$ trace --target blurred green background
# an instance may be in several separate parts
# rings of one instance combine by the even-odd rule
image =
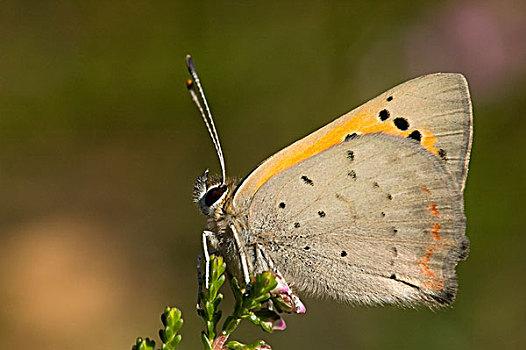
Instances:
[[[244,341],[266,338],[274,348],[425,349],[526,349],[526,265],[524,221],[525,193],[526,2],[516,0],[300,2],[124,1],[3,1],[0,10],[0,328],[2,348],[34,349],[129,349],[138,335],[155,337],[164,305],[180,306],[185,318],[182,349],[201,349],[199,333],[203,326],[194,309],[196,290],[195,265],[204,220],[191,200],[193,181],[207,167],[218,172],[216,156],[203,124],[186,91],[184,54],[192,53],[205,86],[221,136],[229,175],[243,177],[269,155],[400,82],[429,72],[463,72],[471,85],[475,121],[475,135],[470,173],[466,191],[467,232],[471,242],[471,256],[457,268],[461,287],[453,308],[438,311],[353,307],[329,301],[306,299],[308,314],[287,316],[288,330],[268,336],[248,323],[236,336]],[[226,307],[231,302],[229,289],[225,287]]]

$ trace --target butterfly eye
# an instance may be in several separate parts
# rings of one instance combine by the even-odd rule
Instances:
[[[205,200],[205,205],[210,206],[211,206],[224,194],[227,189],[227,186],[220,186],[212,188],[206,193]]]

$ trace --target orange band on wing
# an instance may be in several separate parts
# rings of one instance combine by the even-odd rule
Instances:
[[[309,158],[343,141],[347,135],[354,133],[363,134],[381,132],[406,137],[414,130],[410,129],[403,131],[399,130],[391,121],[380,122],[375,114],[372,110],[370,113],[359,113],[346,122],[336,126],[330,131],[307,145],[297,148],[288,154],[284,154],[282,159],[273,166],[266,170],[266,171],[260,178],[256,188],[261,187],[267,180],[278,173],[299,162]],[[418,129],[422,136],[420,143],[425,148],[436,155],[438,151],[434,146],[436,138],[430,131],[423,129]]]

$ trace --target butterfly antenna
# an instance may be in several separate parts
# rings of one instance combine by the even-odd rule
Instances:
[[[222,150],[218,135],[212,115],[209,107],[194,64],[190,55],[186,55],[186,61],[187,67],[192,78],[187,80],[187,87],[192,99],[198,108],[209,133],[217,153],[221,167],[222,175],[221,185],[225,185],[226,173],[225,164]],[[203,103],[203,105],[200,104],[199,95]]]

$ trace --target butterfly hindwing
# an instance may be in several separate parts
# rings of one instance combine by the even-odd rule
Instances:
[[[248,212],[248,228],[254,241],[261,244],[288,281],[297,288],[318,295],[325,295],[352,302],[371,303],[396,303],[410,305],[421,303],[432,305],[449,304],[454,298],[456,291],[455,265],[467,255],[468,241],[464,234],[465,220],[461,193],[456,183],[455,177],[438,158],[417,143],[400,136],[377,133],[353,136],[271,177],[253,197]]]

